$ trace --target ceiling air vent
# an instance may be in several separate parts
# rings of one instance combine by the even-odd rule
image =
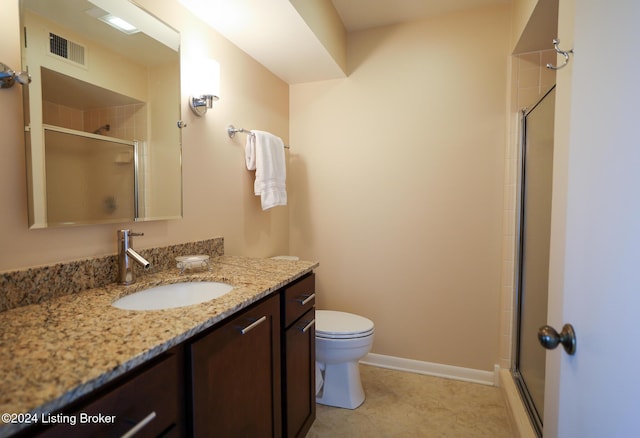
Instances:
[[[67,60],[83,66],[85,65],[85,47],[79,44],[53,33],[49,33],[50,42],[49,45],[49,53],[63,58]]]

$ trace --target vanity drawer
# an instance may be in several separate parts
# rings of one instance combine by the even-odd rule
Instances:
[[[290,325],[309,310],[313,308],[315,304],[315,274],[312,273],[295,283],[285,288],[283,296],[284,302],[284,314],[285,328]]]
[[[135,434],[136,438],[164,436],[169,437],[184,437],[184,425],[182,405],[182,368],[180,362],[183,350],[179,349],[174,353],[165,353],[163,358],[151,365],[142,366],[143,370],[138,372],[134,371],[132,377],[126,377],[112,388],[102,391],[74,409],[50,416],[51,419],[61,418],[60,423],[41,432],[32,434],[41,437],[60,437],[85,436],[120,437],[135,428],[139,432]]]

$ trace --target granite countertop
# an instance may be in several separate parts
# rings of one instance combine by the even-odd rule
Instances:
[[[260,259],[232,256],[221,256],[211,260],[212,271],[181,274],[174,269],[139,278],[133,285],[125,286],[114,284],[54,299],[40,304],[21,307],[0,313],[0,413],[23,413],[40,414],[53,412],[154,357],[166,351],[318,267],[318,262]],[[154,311],[132,311],[113,308],[110,303],[121,297],[146,288],[184,281],[218,281],[233,285],[234,289],[224,296],[204,303],[178,308]],[[7,424],[0,420],[0,437],[9,435],[27,425]]]

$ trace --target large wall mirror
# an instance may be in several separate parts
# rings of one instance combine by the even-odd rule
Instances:
[[[31,228],[180,218],[182,213],[181,134],[177,123],[180,119],[180,34],[128,0],[20,0],[22,57],[22,70],[28,70],[32,78],[31,84],[24,87],[26,152],[29,200],[29,224]]]

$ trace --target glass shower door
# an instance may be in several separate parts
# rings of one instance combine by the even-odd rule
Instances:
[[[545,368],[546,351],[540,345],[537,338],[538,328],[547,324],[547,307],[552,185],[555,88],[552,88],[537,104],[527,111],[523,111],[522,171],[520,180],[519,249],[519,258],[517,278],[517,335],[514,368],[514,376],[535,428],[541,437],[542,433],[544,402]]]

